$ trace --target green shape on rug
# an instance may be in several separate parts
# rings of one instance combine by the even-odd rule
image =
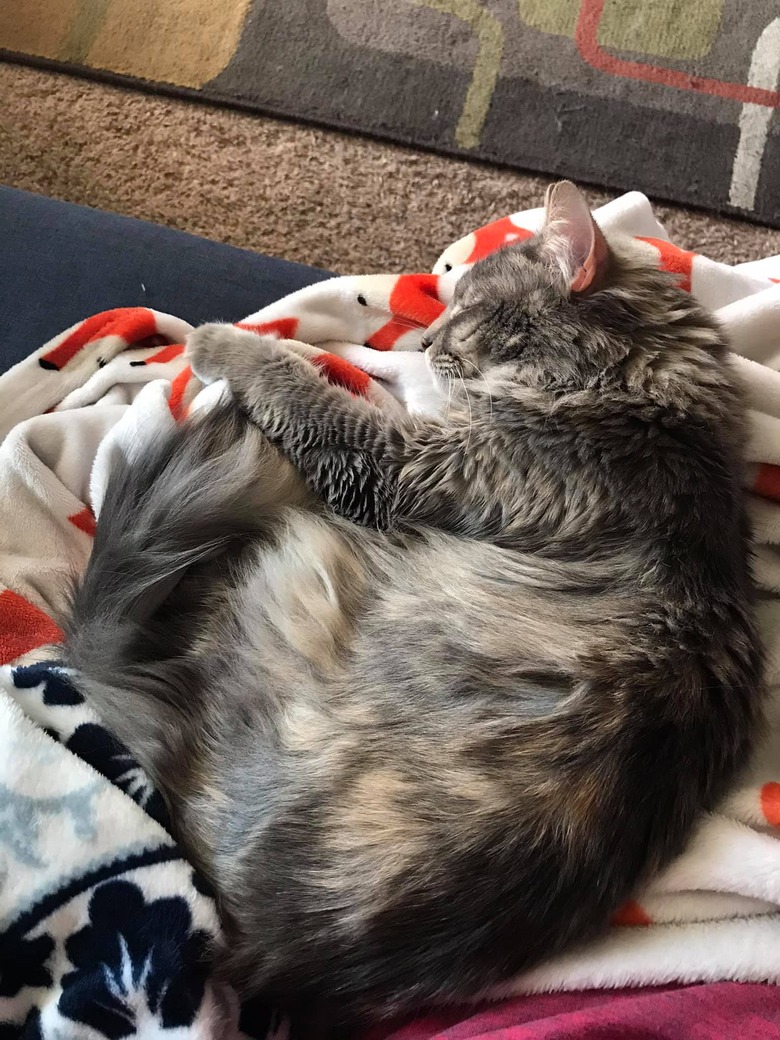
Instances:
[[[455,141],[463,149],[477,148],[498,77],[503,49],[503,30],[499,21],[475,0],[412,0],[412,2],[450,15],[467,24],[474,31],[479,43],[479,49],[472,73],[471,80],[455,132]]]
[[[599,27],[598,41],[601,46],[650,56],[684,60],[704,57],[708,54],[716,37],[722,14],[724,0],[606,0]],[[517,0],[519,18],[533,28],[551,34],[573,37],[582,0]]]
[[[61,60],[68,61],[78,64],[87,64],[89,52],[95,39],[103,26],[110,0],[81,0],[76,14],[72,22],[67,36],[62,46],[59,56]]]

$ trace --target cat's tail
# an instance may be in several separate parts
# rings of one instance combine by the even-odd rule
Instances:
[[[65,633],[64,657],[101,719],[119,739],[134,746],[145,767],[155,774],[155,750],[162,739],[180,729],[181,714],[193,713],[194,665],[188,651],[198,636],[198,616],[204,617],[214,602],[217,578],[228,579],[258,540],[273,537],[274,522],[283,506],[300,504],[307,494],[294,470],[256,429],[246,422],[232,405],[225,405],[190,420],[148,447],[134,461],[119,461],[111,473],[96,530],[93,551],[85,572],[75,587],[62,626]]]

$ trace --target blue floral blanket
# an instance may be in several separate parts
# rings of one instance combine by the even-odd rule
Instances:
[[[219,928],[214,900],[167,831],[164,803],[139,766],[89,709],[63,669],[52,663],[38,663],[24,667],[0,668],[0,1040],[204,1040],[208,1038],[288,1040],[289,1024],[262,1006],[240,1007],[234,993],[208,980],[209,947]]]

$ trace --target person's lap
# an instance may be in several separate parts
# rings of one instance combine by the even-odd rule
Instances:
[[[330,276],[327,272],[242,250],[141,221],[0,187],[0,372],[5,371],[60,332],[92,314],[118,307],[144,306],[176,315],[195,325],[208,320],[235,321],[308,284]]]

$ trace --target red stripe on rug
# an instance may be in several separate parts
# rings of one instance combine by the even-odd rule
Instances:
[[[617,58],[605,51],[598,42],[598,30],[606,0],[581,0],[579,14],[575,30],[575,43],[582,58],[592,67],[617,77],[657,83],[667,87],[712,95],[743,103],[756,104],[772,108],[780,107],[780,91],[767,89],[700,76],[647,63],[643,63]]]

